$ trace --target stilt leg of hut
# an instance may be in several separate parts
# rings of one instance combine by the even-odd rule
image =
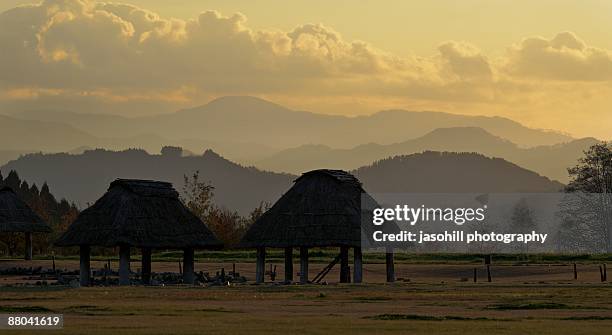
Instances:
[[[306,247],[300,247],[300,283],[304,284],[308,283],[308,248]]]
[[[386,252],[386,278],[387,282],[394,282],[395,280],[394,260],[394,256],[393,249],[387,249]]]
[[[349,265],[348,254],[349,252],[348,247],[341,247],[340,250],[340,283],[346,283],[350,281],[348,281],[349,275]]]
[[[183,282],[186,284],[195,284],[194,263],[194,249],[189,248],[184,250],[183,263]]]
[[[130,271],[130,245],[121,245],[119,251],[120,255],[119,274],[119,285],[130,285],[130,281],[129,277]]]
[[[90,286],[90,272],[91,274],[90,265],[90,246],[86,245],[82,245],[80,248],[80,286]]]
[[[292,282],[293,280],[293,249],[292,247],[288,247],[284,249],[285,261],[285,282]]]
[[[256,283],[263,283],[264,281],[265,269],[265,248],[263,247],[259,247],[258,249],[257,247],[256,260]]]
[[[353,277],[354,283],[362,283],[363,273],[362,267],[363,269],[362,254],[362,249],[358,247],[354,247],[354,263],[353,270],[354,272]]]
[[[150,284],[151,276],[151,256],[152,252],[151,248],[142,248],[141,251],[142,256],[141,263],[142,280],[143,284],[148,285]]]
[[[26,232],[25,235],[25,260],[32,260],[32,248],[33,250],[32,241],[32,233],[30,232]]]

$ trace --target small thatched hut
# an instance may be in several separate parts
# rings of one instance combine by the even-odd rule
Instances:
[[[221,247],[222,243],[218,240],[202,221],[186,208],[179,199],[178,194],[170,183],[144,180],[132,180],[118,179],[110,184],[108,191],[92,206],[83,211],[62,236],[55,243],[59,246],[80,246],[81,274],[81,285],[88,285],[90,280],[90,246],[116,247],[120,249],[120,268],[119,273],[121,285],[129,284],[130,247],[142,248],[142,276],[144,284],[149,282],[151,271],[151,253],[153,248],[184,249],[183,270],[184,283],[194,283],[194,249],[214,248]]]
[[[42,220],[27,204],[20,199],[12,189],[8,187],[0,188],[0,232],[21,232],[25,233],[25,260],[32,260],[32,233],[48,233],[52,231],[49,225]]]
[[[353,282],[358,283],[362,282],[362,240],[361,236],[362,210],[362,195],[374,203],[372,198],[367,195],[358,179],[343,170],[320,169],[305,173],[295,181],[294,186],[283,195],[275,204],[254,223],[242,239],[240,246],[246,248],[257,248],[257,261],[256,282],[264,282],[265,247],[285,248],[285,282],[293,282],[293,248],[300,247],[300,283],[308,283],[308,247],[340,247],[340,282],[348,282],[350,277],[348,259],[349,248],[354,248]],[[393,252],[387,252],[387,281],[394,281]]]

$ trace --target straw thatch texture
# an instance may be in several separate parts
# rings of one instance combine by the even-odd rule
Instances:
[[[0,189],[0,232],[51,232],[51,228],[24,202],[17,196],[13,190],[7,187]]]
[[[239,246],[247,248],[256,247],[315,247],[338,246],[361,247],[362,195],[370,203],[375,203],[373,199],[366,194],[358,180],[349,173],[339,170],[314,170],[304,174],[296,180],[294,186],[277,201],[260,219],[256,221],[243,238]]]
[[[94,205],[83,211],[75,221],[55,244],[61,246],[92,245],[111,247],[124,244],[135,247],[158,248],[204,248],[221,247],[222,243],[218,240],[202,221],[187,209],[179,199],[178,195],[171,183],[141,180],[130,180],[118,179],[111,184],[107,192]]]

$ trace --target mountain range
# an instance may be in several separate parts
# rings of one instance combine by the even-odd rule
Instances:
[[[31,183],[41,184],[47,182],[57,197],[72,200],[82,208],[91,204],[104,193],[110,182],[117,178],[132,178],[162,180],[172,182],[179,191],[183,185],[184,176],[199,171],[202,180],[210,182],[215,188],[215,203],[245,214],[259,205],[262,201],[272,203],[291,187],[296,175],[267,172],[234,163],[209,150],[202,155],[186,156],[170,152],[159,155],[152,155],[142,150],[111,151],[98,149],[87,151],[81,154],[29,154],[0,167],[0,171],[6,175],[10,170],[14,170]],[[501,159],[491,159],[479,154],[439,153],[428,152],[390,158],[353,171],[362,181],[366,190],[375,192],[557,192],[564,185]]]
[[[587,148],[599,141],[593,138],[586,138],[553,145],[523,148],[509,141],[494,135],[481,128],[475,127],[453,127],[436,129],[423,136],[402,142],[384,145],[374,143],[358,145],[350,149],[335,149],[325,145],[305,145],[298,147],[284,150],[267,158],[253,163],[258,167],[268,170],[295,173],[321,168],[336,168],[351,170],[378,160],[397,155],[404,155],[426,151],[476,152],[491,157],[499,157],[554,179],[564,182],[568,180],[567,168],[575,165],[578,159]]]
[[[232,142],[255,143],[275,148],[288,148],[310,143],[324,144],[339,148],[349,148],[362,143],[390,144],[421,136],[437,128],[456,127],[479,127],[524,147],[562,143],[571,140],[570,136],[556,132],[529,128],[509,119],[498,117],[470,116],[438,112],[395,110],[382,111],[371,115],[354,117],[319,114],[310,112],[293,110],[259,98],[239,96],[218,98],[205,105],[172,113],[131,118],[113,115],[87,114],[57,111],[30,111],[14,112],[10,115],[20,119],[62,123],[73,127],[99,138],[130,138],[151,133],[171,141],[193,139],[217,142]]]
[[[597,140],[590,138],[578,140],[557,132],[529,128],[506,118],[460,115],[437,112],[417,112],[401,110],[382,111],[371,115],[354,117],[320,114],[293,110],[255,97],[222,97],[202,106],[166,114],[130,118],[116,115],[92,114],[47,110],[14,111],[8,116],[0,115],[0,166],[27,153],[37,152],[48,153],[82,153],[85,149],[98,148],[119,151],[131,148],[143,149],[152,154],[165,145],[179,146],[198,156],[208,148],[239,164],[255,166],[264,170],[297,174],[315,168],[331,168],[354,169],[391,156],[411,154],[428,150],[464,152],[476,152],[493,157],[499,157],[562,182],[567,182],[566,168],[573,165],[587,147]]]

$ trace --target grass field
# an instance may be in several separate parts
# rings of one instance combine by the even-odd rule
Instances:
[[[397,265],[397,274],[405,280],[392,284],[384,284],[384,264],[366,264],[364,275],[367,285],[335,284],[338,272],[329,273],[330,285],[280,285],[276,284],[199,287],[174,286],[158,287],[99,287],[83,288],[19,286],[13,284],[23,282],[23,278],[2,278],[0,285],[0,313],[23,312],[52,312],[65,314],[65,327],[61,332],[47,331],[43,333],[90,334],[253,334],[272,333],[335,334],[385,333],[474,334],[486,333],[505,334],[609,334],[612,327],[612,284],[599,282],[598,264],[594,263],[579,264],[579,280],[573,280],[572,266],[564,264],[497,265],[493,267],[493,283],[486,283],[482,266],[466,262],[457,262],[449,264],[419,264],[401,263]],[[198,262],[195,269],[210,272],[231,268],[231,262]],[[13,260],[0,261],[0,267],[15,266],[48,266],[48,260],[37,260],[30,263]],[[176,262],[155,262],[153,266],[154,271],[176,271]],[[236,263],[237,270],[249,278],[253,277],[254,263]],[[57,260],[57,267],[72,269],[78,267],[78,260]],[[471,276],[474,267],[480,268],[480,281],[473,284]],[[325,263],[320,263],[312,266],[311,278]],[[283,272],[279,262],[277,271]],[[12,330],[10,334],[23,333]]]
[[[254,285],[197,288],[189,287],[102,287],[71,289],[65,288],[13,288],[5,287],[0,289],[0,313],[37,311],[63,313],[65,317],[65,328],[60,332],[67,334],[237,334],[290,333],[318,334],[389,333],[471,334],[484,333],[507,334],[609,334],[612,326],[612,286],[607,284],[543,284],[537,285],[471,284],[409,284],[388,284],[305,286]]]

